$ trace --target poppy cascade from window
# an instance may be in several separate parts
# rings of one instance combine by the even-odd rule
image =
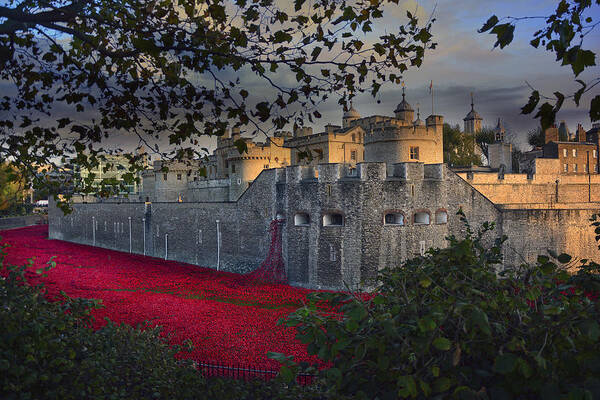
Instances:
[[[282,219],[275,219],[271,221],[270,226],[271,242],[268,255],[259,268],[249,274],[249,276],[252,280],[263,283],[287,283],[287,278],[285,272],[285,266],[282,254],[282,227],[284,220]]]

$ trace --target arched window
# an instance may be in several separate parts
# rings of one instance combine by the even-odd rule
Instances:
[[[295,226],[308,226],[310,223],[310,218],[309,214],[305,213],[296,213],[294,217],[294,222]]]
[[[400,226],[405,224],[404,217],[405,216],[401,213],[397,212],[389,212],[385,214],[384,219],[384,224],[387,225],[398,225]]]
[[[428,212],[422,211],[420,212],[415,212],[413,221],[415,225],[429,225],[430,223],[430,215]]]
[[[448,221],[448,215],[446,211],[444,210],[438,210],[435,215],[435,223],[438,224],[446,224]]]
[[[343,226],[344,223],[344,219],[342,214],[338,213],[328,213],[323,215],[323,226]]]

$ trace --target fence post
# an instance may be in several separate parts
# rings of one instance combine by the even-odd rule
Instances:
[[[129,253],[132,253],[132,218],[130,217],[128,217],[129,229]]]
[[[165,234],[165,260],[169,259],[168,258],[168,234],[169,233]]]

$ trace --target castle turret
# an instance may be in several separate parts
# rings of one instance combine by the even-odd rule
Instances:
[[[358,111],[353,107],[352,102],[350,108],[350,109],[343,114],[342,125],[343,128],[347,128],[350,127],[352,121],[359,119],[361,117]]]
[[[482,119],[480,115],[474,110],[473,94],[471,92],[471,110],[466,116],[463,121],[464,121],[464,132],[470,134],[475,134],[481,130],[482,123]]]
[[[494,130],[495,138],[495,142],[488,145],[488,159],[489,165],[492,169],[501,171],[503,173],[512,173],[512,144],[504,143],[505,135],[505,129],[499,117],[498,122]]]
[[[498,142],[504,142],[505,134],[505,129],[502,123],[500,118],[498,118],[498,122],[497,125],[494,130],[495,136],[495,141]]]
[[[405,89],[403,86],[402,98],[402,102],[398,104],[398,105],[394,111],[396,118],[406,122],[412,124],[414,116],[414,111],[410,104],[406,101],[405,96]]]
[[[417,127],[426,125],[425,124],[424,121],[423,122],[420,118],[420,112],[418,104],[417,107],[417,119],[413,122],[413,126]]]

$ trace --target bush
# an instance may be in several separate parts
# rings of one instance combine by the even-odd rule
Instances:
[[[222,399],[321,398],[318,394],[295,385],[284,385],[279,381],[266,382],[258,381],[248,382],[202,377],[191,361],[174,358],[180,348],[176,346],[169,346],[159,334],[159,328],[137,329],[124,325],[110,323],[95,333],[89,326],[92,308],[99,306],[98,301],[65,297],[61,302],[48,302],[40,291],[41,287],[31,287],[25,284],[25,267],[3,267],[4,277],[0,277],[0,399]],[[2,250],[0,246],[0,266],[2,266]]]
[[[381,283],[374,295],[369,297],[335,293],[312,293],[310,303],[279,323],[297,327],[297,338],[308,345],[308,351],[332,366],[320,372],[330,395],[354,395],[358,398],[376,398],[385,399],[406,398],[579,399],[600,398],[600,309],[596,294],[600,291],[599,265],[581,260],[577,274],[567,274],[564,263],[570,263],[570,257],[562,254],[555,260],[541,255],[536,265],[525,265],[500,271],[502,238],[489,248],[482,244],[483,236],[494,227],[486,224],[478,233],[467,227],[467,236],[463,241],[450,236],[448,248],[431,250],[424,256],[407,261],[401,267],[382,271],[380,275]],[[284,362],[286,374],[292,375],[300,367],[281,355],[273,355]],[[338,313],[323,313],[323,303]]]

